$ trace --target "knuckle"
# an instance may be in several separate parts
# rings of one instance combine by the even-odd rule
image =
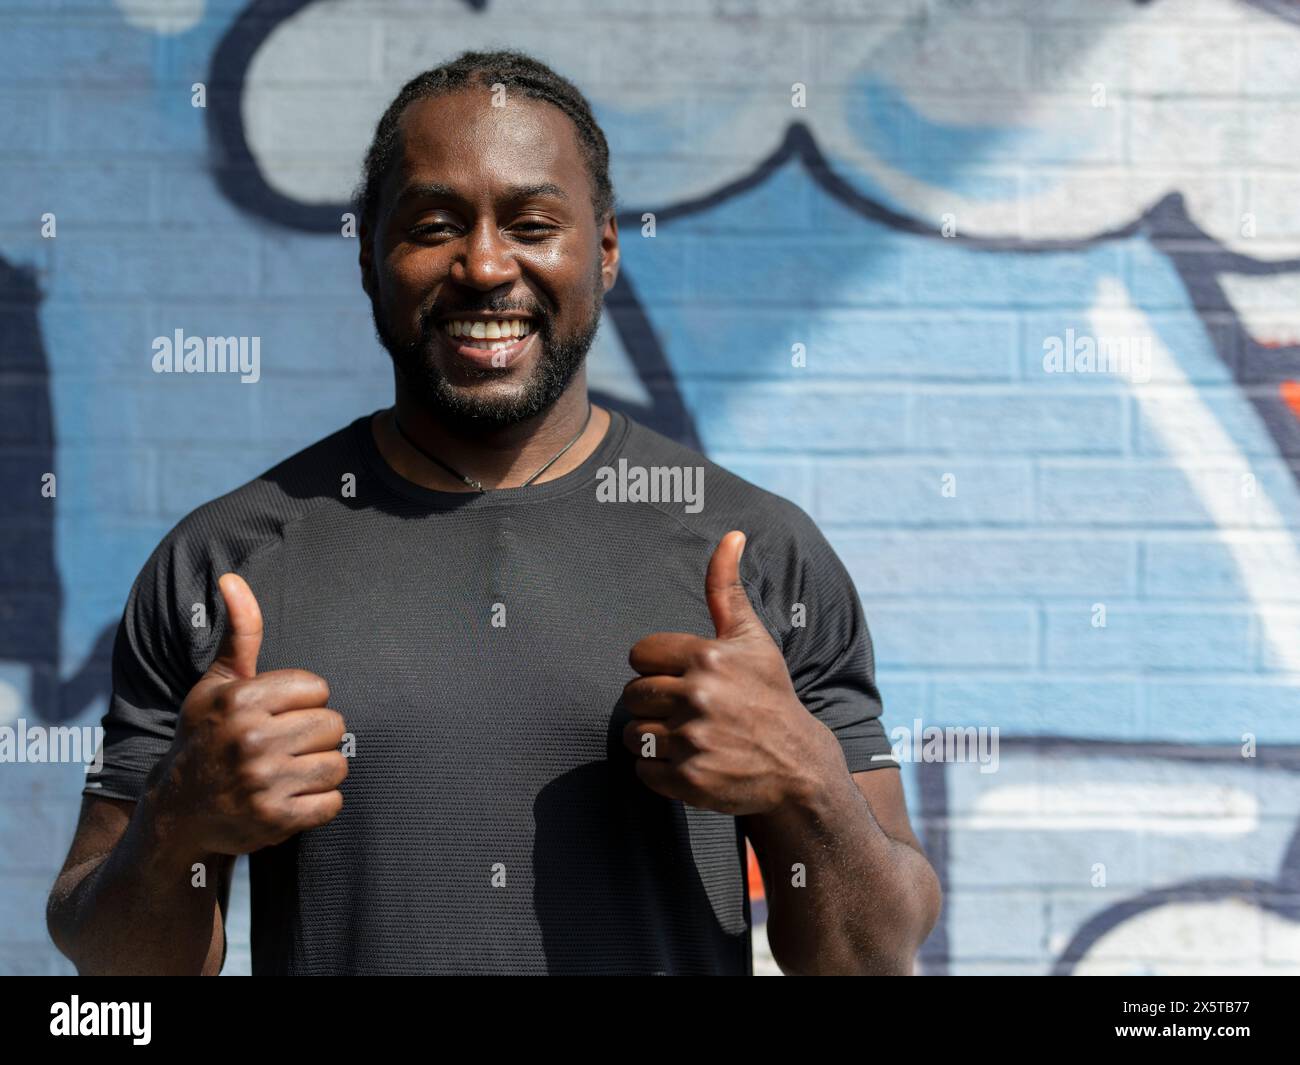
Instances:
[[[326,711],[326,722],[331,734],[336,734],[340,743],[347,731],[346,722],[342,714],[335,710],[330,709]]]
[[[712,691],[708,686],[697,681],[688,683],[685,688],[684,693],[687,703],[698,711],[703,712],[707,711],[712,703]]]
[[[243,683],[238,680],[233,680],[213,688],[207,702],[211,709],[221,713],[228,713],[243,705],[243,701],[248,697],[244,693]]]
[[[342,810],[344,805],[344,798],[341,791],[335,791],[330,793],[330,801],[325,810],[326,816],[326,821],[331,820],[337,816]]]
[[[259,723],[245,726],[237,733],[236,742],[237,753],[241,760],[246,762],[255,759],[265,752],[269,740]]]
[[[252,803],[260,802],[261,798],[258,793],[265,791],[270,783],[270,772],[264,762],[259,759],[252,759],[241,763],[236,770],[236,778],[238,786],[241,790],[254,796]]]
[[[249,813],[256,824],[267,828],[279,827],[281,821],[279,801],[265,794],[259,794],[251,798],[248,804]]]
[[[318,827],[332,820],[341,812],[344,802],[341,791],[335,790],[323,794],[315,810],[306,820],[305,827]]]
[[[330,695],[329,685],[324,678],[310,671],[299,669],[295,671],[295,681],[303,686],[312,688],[319,692],[320,701],[322,705],[328,702]]]
[[[218,697],[221,701],[221,708],[234,711],[249,707],[255,702],[259,689],[255,678],[230,681],[219,690]]]
[[[688,723],[677,730],[676,737],[681,743],[695,751],[703,751],[707,746],[708,730],[696,723]]]
[[[723,652],[716,642],[704,642],[697,647],[693,653],[694,664],[700,669],[712,671],[718,670],[722,665],[725,657]]]

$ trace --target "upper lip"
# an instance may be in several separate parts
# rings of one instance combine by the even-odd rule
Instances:
[[[467,321],[484,321],[531,320],[533,316],[529,314],[520,312],[503,312],[499,313],[485,312],[451,312],[438,317],[439,324],[454,320]]]

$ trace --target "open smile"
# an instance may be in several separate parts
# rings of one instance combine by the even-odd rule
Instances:
[[[485,320],[452,318],[439,323],[438,332],[442,341],[456,357],[478,368],[507,368],[528,353],[537,340],[532,321],[527,319],[501,319]]]

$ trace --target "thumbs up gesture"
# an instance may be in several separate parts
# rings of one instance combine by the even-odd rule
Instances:
[[[338,789],[347,774],[347,758],[337,749],[345,732],[343,716],[326,706],[330,692],[324,678],[302,669],[284,669],[259,674],[256,667],[263,634],[261,610],[247,582],[230,572],[218,581],[227,611],[227,623],[218,654],[183,702],[173,743],[160,767],[158,793],[162,809],[181,833],[201,852],[233,855],[251,852],[332,820],[341,810],[343,795]]]
[[[624,728],[623,743],[637,757],[636,770],[642,781],[658,794],[731,815],[764,814],[809,795],[843,757],[834,736],[799,701],[782,654],[754,610],[739,576],[739,561],[745,545],[745,534],[733,530],[724,536],[710,559],[705,582],[706,597],[716,633],[715,640],[682,633],[655,633],[635,643],[628,660],[638,675],[624,687],[623,703],[633,719]]]

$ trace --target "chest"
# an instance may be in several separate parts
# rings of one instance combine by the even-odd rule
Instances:
[[[619,701],[624,684],[635,675],[626,660],[633,643],[658,630],[714,634],[702,586],[711,545],[684,531],[662,530],[654,537],[626,535],[617,527],[572,522],[561,527],[504,513],[472,521],[390,521],[367,538],[317,530],[281,550],[275,572],[266,575],[274,594],[259,594],[267,616],[262,669],[297,667],[317,672],[330,684],[332,703],[375,764],[423,778],[466,783],[490,770],[536,787],[577,766],[618,756],[622,723]]]

